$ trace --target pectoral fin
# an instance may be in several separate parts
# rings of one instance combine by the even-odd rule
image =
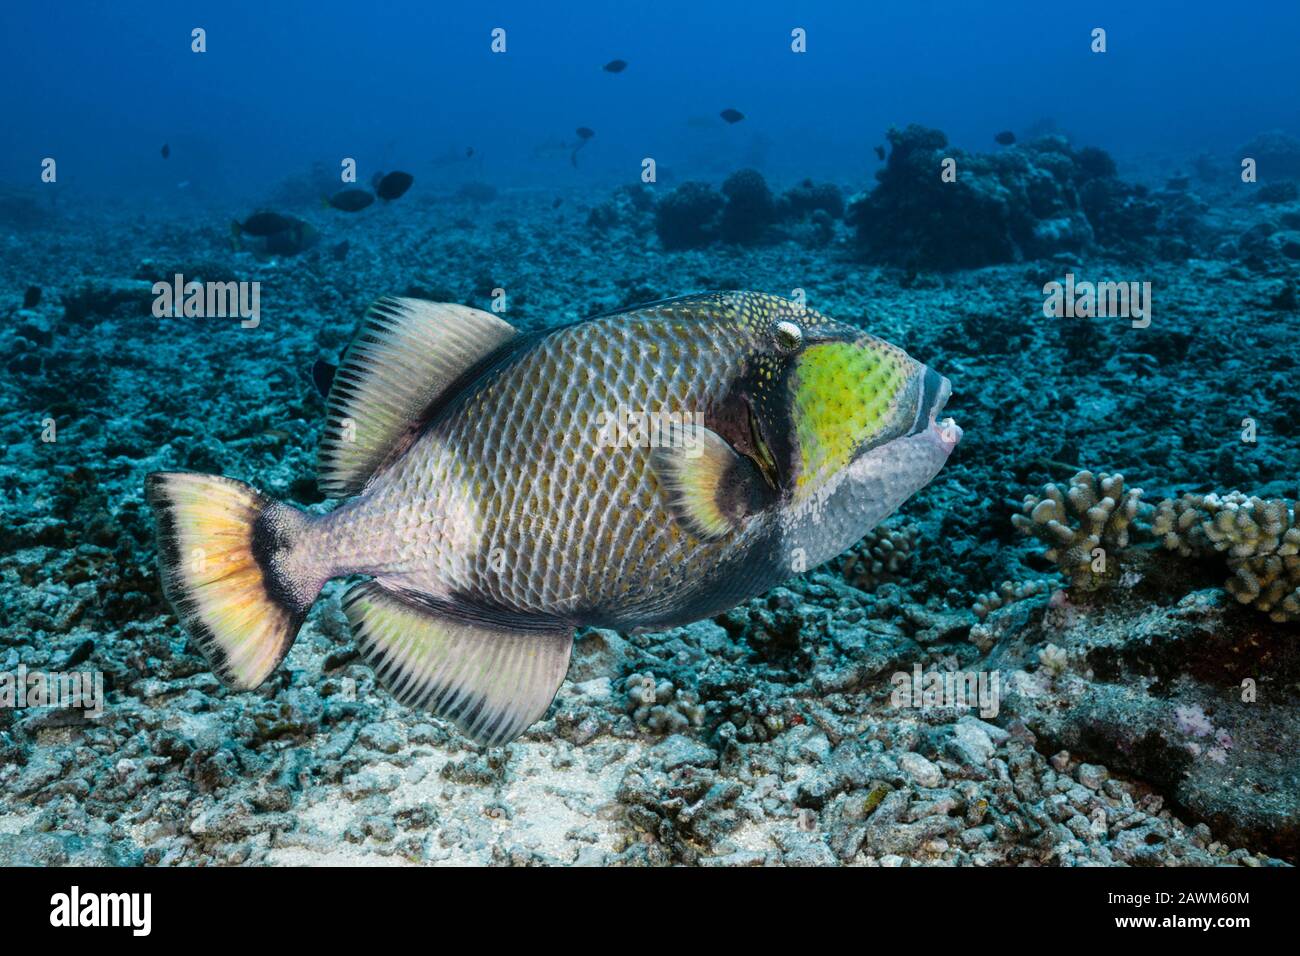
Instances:
[[[428,710],[455,723],[465,734],[484,746],[500,746],[511,741],[544,715],[567,672],[572,644],[573,628],[560,626],[516,629],[460,618],[404,592],[386,589],[374,581],[352,587],[342,604],[358,642],[359,651],[384,686],[403,704]]]
[[[651,450],[651,465],[669,497],[669,504],[679,520],[693,532],[706,539],[718,538],[739,527],[742,520],[762,508],[769,493],[760,471],[750,459],[739,454],[718,434],[701,425],[674,425],[669,430],[669,439],[664,446]]]

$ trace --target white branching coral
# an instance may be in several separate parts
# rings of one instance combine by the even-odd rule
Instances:
[[[1044,668],[1051,677],[1055,678],[1066,672],[1069,666],[1069,655],[1066,650],[1056,645],[1049,643],[1041,648],[1038,656],[1040,666]]]
[[[627,695],[627,708],[635,722],[656,731],[667,733],[679,733],[690,727],[698,727],[703,723],[704,708],[693,691],[677,689],[673,683],[665,679],[657,680],[651,672],[631,674],[625,681],[624,688]]]
[[[1224,586],[1239,602],[1252,605],[1278,622],[1300,620],[1300,528],[1297,524],[1295,503],[1282,499],[1265,499],[1234,492],[1224,495],[1185,495],[1159,502],[1151,531],[1160,539],[1163,546],[1184,556],[1197,556],[1221,552],[1232,575]]]
[[[1123,475],[1102,473],[1098,478],[1088,471],[1081,471],[1073,477],[1065,491],[1052,482],[1044,486],[1042,496],[1026,495],[1022,507],[1023,514],[1013,515],[1012,521],[1022,533],[1036,537],[1049,546],[1044,556],[1057,564],[1074,589],[1091,590],[1113,582],[1119,565],[1114,555],[1129,544],[1129,529],[1142,508],[1141,489],[1125,489]]]

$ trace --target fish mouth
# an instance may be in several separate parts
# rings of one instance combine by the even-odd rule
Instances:
[[[951,384],[948,379],[927,366],[924,372],[921,400],[918,404],[917,419],[910,434],[918,434],[925,433],[934,435],[949,452],[962,439],[963,431],[950,416],[940,421],[938,417],[951,395]]]

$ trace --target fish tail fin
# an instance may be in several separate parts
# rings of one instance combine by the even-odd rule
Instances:
[[[243,482],[220,476],[181,472],[155,472],[146,478],[146,497],[156,518],[160,573],[164,591],[182,625],[224,684],[234,689],[249,690],[261,684],[285,657],[310,607],[329,576],[309,556],[303,537],[316,518],[292,506],[275,501]]]

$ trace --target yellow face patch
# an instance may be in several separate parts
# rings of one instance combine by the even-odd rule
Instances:
[[[799,489],[815,487],[825,478],[848,465],[863,444],[898,425],[898,401],[917,364],[900,350],[876,340],[866,339],[855,342],[830,341],[809,346],[797,359],[793,381],[793,420],[801,459],[796,484]]]

